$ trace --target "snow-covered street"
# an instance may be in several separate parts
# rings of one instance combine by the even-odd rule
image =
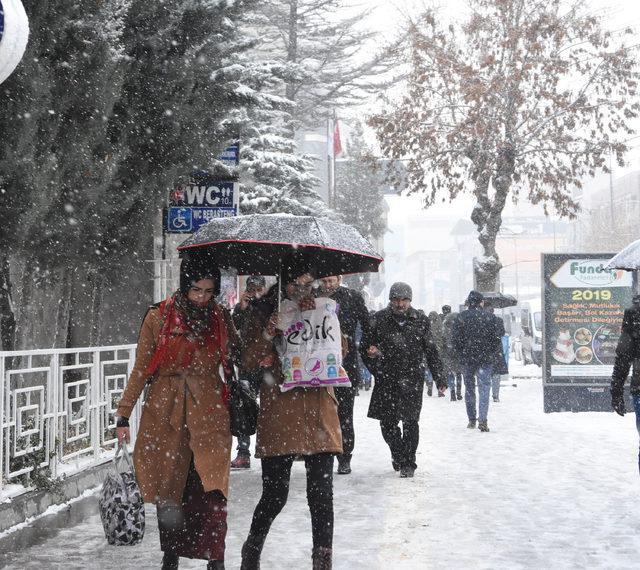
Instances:
[[[400,479],[393,469],[376,421],[365,419],[370,392],[363,392],[356,400],[356,448],[351,476],[335,476],[335,516],[334,569],[504,569],[579,568],[634,569],[638,567],[640,511],[634,506],[638,495],[637,449],[638,439],[633,416],[591,413],[545,415],[542,411],[542,390],[537,367],[513,368],[510,382],[502,385],[501,402],[490,406],[488,435],[466,428],[465,403],[425,395],[416,478]],[[27,568],[118,568],[122,570],[159,568],[160,560],[155,512],[148,509],[146,538],[139,547],[109,547],[104,539],[97,509],[81,522],[61,530],[45,533],[36,544],[0,554],[0,566],[16,570]],[[302,569],[310,567],[311,531],[304,490],[303,465],[295,464],[289,502],[275,523],[264,549],[263,569]],[[260,469],[257,460],[250,471],[233,473],[226,560],[227,568],[239,568],[239,555],[260,490]],[[203,561],[182,560],[181,568],[205,568]],[[10,536],[0,542],[0,552],[14,547]]]

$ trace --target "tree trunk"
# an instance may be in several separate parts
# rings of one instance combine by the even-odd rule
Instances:
[[[9,259],[5,256],[0,257],[0,350],[8,351],[14,350],[15,344],[15,333],[16,321],[13,306],[11,293],[12,283],[11,285]]]
[[[287,61],[291,63],[296,63],[298,58],[298,0],[290,0],[289,27],[289,34],[287,50]],[[286,98],[294,102],[296,94],[296,85],[289,81],[286,86]]]
[[[62,277],[61,281],[60,294],[58,299],[55,323],[56,329],[53,341],[53,348],[67,348],[68,345],[67,340],[70,328],[71,295],[73,280],[73,270],[67,268],[62,270]]]
[[[499,151],[496,163],[495,175],[481,163],[476,170],[478,174],[474,177],[475,185],[475,194],[478,201],[471,215],[471,220],[475,224],[479,234],[479,241],[483,248],[483,257],[474,261],[474,278],[476,289],[480,291],[497,291],[499,287],[499,276],[502,266],[495,245],[497,236],[502,226],[502,215],[510,189],[515,168],[515,157],[511,147],[505,147]],[[493,199],[489,195],[489,189],[492,185],[494,191]]]
[[[91,274],[91,282],[92,288],[90,334],[89,343],[90,341],[90,346],[100,346],[101,342],[101,333],[100,320],[103,298],[103,281],[100,277],[100,272],[94,270]]]

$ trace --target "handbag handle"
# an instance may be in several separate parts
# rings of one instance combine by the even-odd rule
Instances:
[[[116,477],[119,479],[121,487],[128,499],[129,497],[129,491],[123,479],[120,471],[118,470],[119,462],[124,461],[128,467],[130,467],[132,473],[135,473],[134,468],[128,448],[126,442],[124,441],[118,445],[112,461],[113,470]],[[123,455],[120,455],[121,451]]]
[[[112,461],[114,469],[119,474],[118,468],[119,462],[124,460],[127,465],[133,469],[133,465],[129,451],[126,442],[122,440],[122,443],[118,444],[117,448]]]

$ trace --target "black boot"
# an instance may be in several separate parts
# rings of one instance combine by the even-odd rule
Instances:
[[[350,457],[338,456],[337,458],[338,462],[338,466],[337,473],[340,474],[350,474],[351,472],[350,461]]]
[[[260,557],[266,536],[261,538],[249,535],[249,536],[243,545],[241,551],[241,565],[240,570],[260,570]]]
[[[225,568],[224,561],[216,560],[209,560],[207,566],[207,570],[225,570]]]
[[[165,552],[163,556],[162,563],[162,570],[177,570],[179,567],[179,557],[177,554],[169,552]]]
[[[317,547],[313,549],[312,558],[312,570],[332,570],[332,549],[328,547]]]

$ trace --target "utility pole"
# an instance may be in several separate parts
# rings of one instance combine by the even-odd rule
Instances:
[[[613,183],[612,160],[612,154],[610,151],[609,160],[609,179],[610,201],[610,228],[613,236],[615,225],[614,209],[613,192]]]

